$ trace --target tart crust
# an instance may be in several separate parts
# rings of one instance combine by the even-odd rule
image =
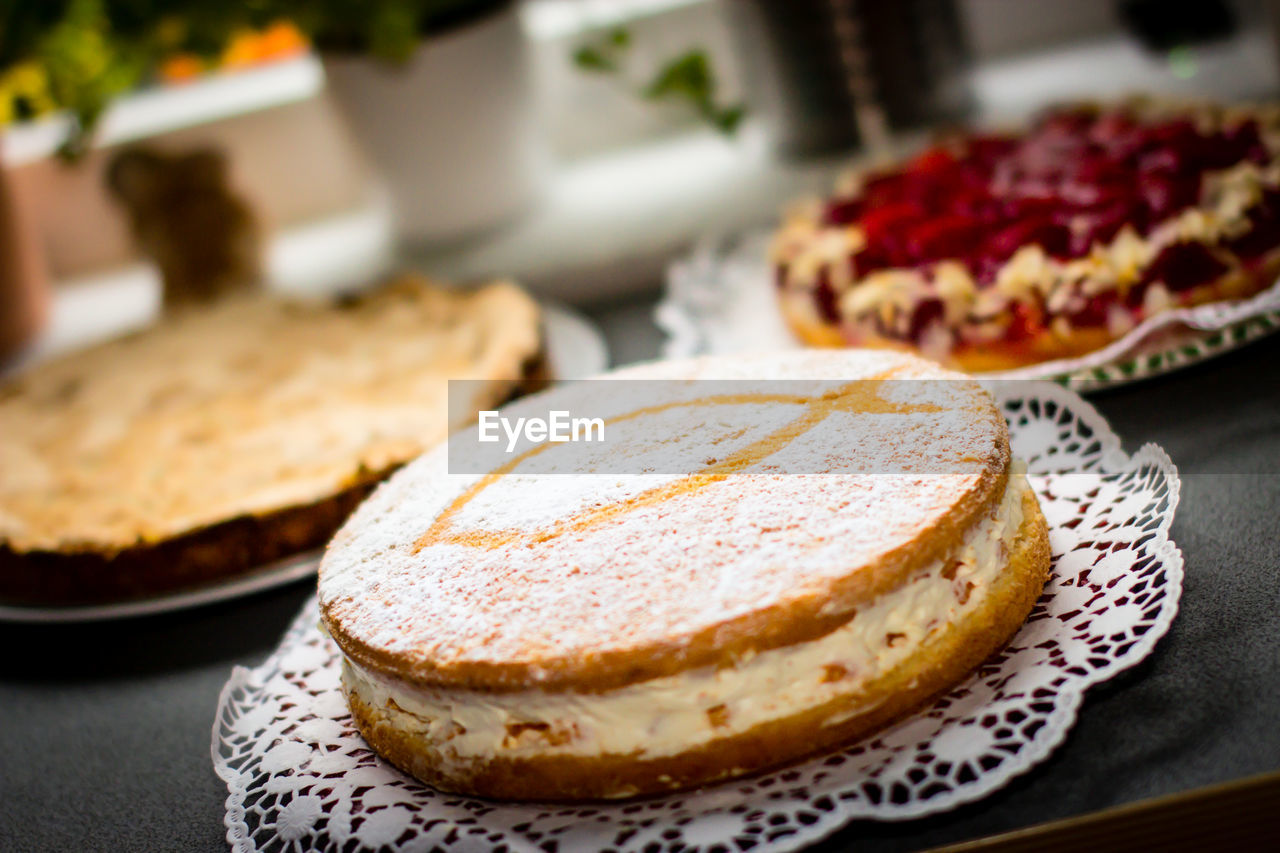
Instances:
[[[0,545],[0,598],[17,603],[69,605],[128,600],[189,588],[246,573],[259,566],[322,546],[383,475],[391,473],[391,469],[371,473],[331,497],[306,505],[289,507],[257,516],[247,515],[153,543],[130,547],[114,553],[102,551],[15,551],[7,545]]]
[[[853,694],[839,697],[820,706],[719,739],[692,750],[658,758],[615,754],[498,758],[442,773],[442,757],[430,740],[403,724],[396,709],[373,707],[352,691],[347,693],[353,717],[361,733],[374,749],[402,770],[439,789],[502,799],[554,801],[597,800],[655,794],[711,783],[775,767],[866,736],[900,718],[963,679],[1014,635],[1030,613],[1047,580],[1050,562],[1047,527],[1034,494],[1028,488],[1022,498],[1024,516],[1006,567],[992,584],[980,605],[944,630],[937,632],[907,659]],[[870,708],[847,717],[847,708],[854,702]]]
[[[971,373],[1012,370],[1047,361],[1080,357],[1104,347],[1118,339],[1102,327],[1077,327],[1064,337],[1046,329],[1027,339],[1015,342],[1004,340],[955,347],[943,361],[947,365]],[[1280,273],[1280,249],[1270,253],[1249,269],[1232,270],[1216,281],[1184,292],[1179,308],[1187,308],[1218,301],[1244,299],[1258,294],[1273,284]],[[813,321],[809,298],[802,293],[780,298],[781,309],[789,327],[798,338],[810,346],[829,348],[844,348],[851,345],[835,326]],[[876,335],[863,335],[858,340],[855,346],[915,353],[917,349],[903,341]]]

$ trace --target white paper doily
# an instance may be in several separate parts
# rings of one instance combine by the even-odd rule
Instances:
[[[767,261],[768,232],[755,232],[737,238],[704,241],[692,254],[668,267],[666,295],[655,311],[655,320],[667,335],[662,354],[668,359],[766,349],[791,349],[805,346],[787,327],[779,309],[772,272]],[[1147,320],[1110,345],[1081,357],[1045,362],[1013,370],[984,373],[983,377],[1017,379],[1050,379],[1082,391],[1111,387],[1167,372],[1216,356],[1280,328],[1280,286],[1279,282],[1267,290],[1240,302],[1215,303],[1164,312]]]
[[[1176,614],[1183,578],[1182,555],[1168,536],[1180,490],[1176,469],[1162,449],[1149,444],[1128,458],[1103,418],[1077,395],[1051,383],[995,383],[993,388],[1010,423],[1014,452],[1025,459],[1050,527],[1054,566],[1045,593],[1012,643],[965,682],[901,724],[845,750],[784,770],[695,792],[627,803],[572,807],[504,804],[439,793],[407,777],[371,753],[354,729],[339,687],[336,648],[319,629],[315,602],[308,603],[272,657],[255,669],[236,668],[222,692],[213,730],[214,767],[227,784],[227,837],[235,851],[336,849],[479,850],[790,850],[815,841],[855,818],[898,820],[939,812],[988,794],[1047,757],[1073,725],[1085,689],[1146,657]]]

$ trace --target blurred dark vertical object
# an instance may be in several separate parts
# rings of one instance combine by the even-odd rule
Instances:
[[[210,147],[171,154],[140,145],[114,153],[105,175],[110,191],[126,211],[137,248],[158,266],[163,282],[163,304],[166,309],[214,300],[225,293],[256,287],[259,281],[262,249],[259,226],[250,206],[230,185],[227,160],[221,152]]]
[[[0,362],[15,354],[30,342],[42,328],[48,315],[50,298],[47,272],[35,232],[29,217],[13,194],[5,168],[0,164]]]
[[[1280,0],[1264,0],[1263,5],[1265,16],[1264,21],[1269,30],[1271,37],[1271,44],[1276,56],[1277,65],[1280,66]]]
[[[754,113],[767,123],[776,151],[787,156],[804,156],[846,149],[866,140],[862,134],[876,127],[878,112],[894,130],[961,118],[972,105],[966,74],[970,61],[955,0],[900,0],[891,3],[868,0],[731,0],[724,5],[738,44]]]
[[[1236,21],[1232,10],[1220,0],[1124,0],[1117,5],[1121,20],[1147,50],[1162,52],[1181,46],[1211,41],[1231,36],[1236,31]]]

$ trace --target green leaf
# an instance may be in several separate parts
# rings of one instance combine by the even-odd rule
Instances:
[[[672,60],[662,67],[644,90],[644,95],[652,100],[672,96],[682,96],[697,103],[709,101],[715,85],[705,51],[697,48]]]
[[[648,100],[684,100],[705,120],[720,132],[730,136],[735,132],[747,112],[744,104],[718,106],[715,99],[717,84],[707,53],[701,49],[693,49],[675,58],[662,67],[642,93]]]
[[[723,106],[716,103],[716,80],[706,50],[695,48],[677,56],[663,65],[640,93],[641,97],[654,101],[664,100],[685,103],[702,119],[723,134],[730,135],[736,131],[746,113],[745,104]],[[615,74],[621,72],[623,55],[631,43],[630,32],[623,28],[617,28],[598,41],[581,45],[571,55],[575,66],[587,72]]]
[[[572,58],[575,65],[582,70],[600,73],[612,73],[618,71],[618,65],[613,60],[606,56],[596,47],[588,45],[583,45],[573,52]]]
[[[617,27],[598,40],[581,45],[574,51],[572,58],[575,65],[580,69],[591,72],[606,73],[615,73],[621,70],[621,56],[631,44],[630,32],[625,27]]]
[[[367,34],[370,52],[375,56],[396,63],[402,63],[408,60],[418,43],[419,12],[414,3],[382,2],[377,5],[370,16]]]
[[[150,58],[143,45],[114,37],[102,0],[72,0],[61,19],[46,32],[36,47],[36,56],[45,68],[53,98],[73,114],[74,129],[59,151],[65,157],[75,157],[83,152],[97,120],[112,98],[136,86],[144,74]]]
[[[744,104],[737,104],[730,107],[718,110],[711,119],[713,124],[718,130],[726,135],[734,134],[746,114],[746,108]]]

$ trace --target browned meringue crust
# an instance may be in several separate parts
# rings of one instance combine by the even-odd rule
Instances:
[[[328,474],[273,501],[270,471],[245,486],[268,494],[241,509],[221,508],[223,517],[157,529],[149,521],[95,524],[95,515],[118,518],[122,511],[112,505],[107,482],[92,488],[94,503],[83,505],[84,530],[77,528],[77,503],[57,510],[58,536],[50,540],[52,527],[38,520],[42,499],[24,498],[22,481],[0,469],[0,522],[0,568],[0,599],[17,603],[64,605],[116,601],[169,592],[239,575],[272,561],[322,546],[378,481],[447,433],[447,416],[434,395],[420,401],[431,408],[432,427],[420,439],[370,437],[358,453],[339,450],[324,462]],[[376,291],[327,306],[285,304],[269,296],[254,295],[212,309],[217,316],[183,315],[178,321],[196,326],[208,353],[244,342],[238,322],[261,306],[285,338],[296,329],[303,340],[311,317],[358,337],[384,335],[383,316],[396,315],[401,335],[409,337],[406,324],[418,324],[412,333],[427,338],[463,329],[463,351],[396,367],[407,377],[414,369],[442,384],[453,371],[490,382],[486,399],[476,401],[480,409],[547,382],[537,305],[516,286],[502,282],[473,291],[456,291],[407,274]],[[145,363],[149,340],[170,335],[167,318],[157,327],[40,365],[0,387],[0,417],[23,418],[26,406],[44,405],[66,389],[87,386],[104,377],[100,366]],[[200,401],[177,415],[198,420],[201,406],[232,405],[233,416],[213,430],[209,441],[236,437],[237,412],[270,416],[269,404],[260,399],[240,400],[230,388],[224,397]],[[275,337],[267,333],[257,362],[243,368],[263,371],[264,387],[272,387],[282,366],[273,362]],[[314,390],[318,416],[324,406],[343,407],[342,390],[327,404],[321,387]],[[178,484],[198,509],[203,482]],[[163,450],[139,463],[169,469]],[[0,455],[25,452],[0,434]],[[292,426],[282,425],[276,442],[282,450],[290,441]],[[74,453],[67,460],[44,456],[41,462],[76,466]],[[201,368],[197,350],[186,350],[193,371]],[[264,469],[275,463],[269,447],[263,451]],[[148,425],[163,435],[163,422],[156,416]],[[34,534],[24,534],[21,525],[29,522]],[[291,473],[286,465],[279,474],[284,481]],[[415,398],[406,390],[403,403]]]
[[[1028,489],[1022,497],[1024,518],[1006,567],[998,576],[979,607],[931,638],[905,661],[866,686],[857,696],[845,696],[786,718],[774,720],[682,753],[649,759],[619,754],[541,756],[521,759],[499,758],[474,763],[468,770],[439,770],[448,765],[428,738],[393,724],[383,709],[370,706],[352,691],[347,694],[357,728],[374,749],[402,770],[437,788],[499,799],[553,801],[598,800],[647,795],[699,786],[772,768],[860,739],[899,719],[962,680],[1013,636],[1030,613],[1047,580],[1050,562],[1047,527],[1034,494]],[[871,709],[843,719],[842,710],[855,701]]]

